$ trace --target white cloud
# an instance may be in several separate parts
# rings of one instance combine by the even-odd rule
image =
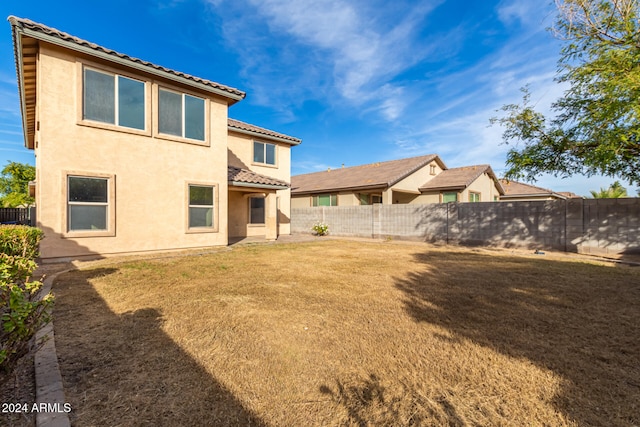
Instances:
[[[411,91],[430,94],[430,98],[417,100],[411,109],[417,113],[407,115],[406,119],[409,124],[404,131],[393,137],[399,153],[395,156],[439,153],[449,167],[474,164],[489,163],[498,174],[504,173],[506,154],[510,147],[502,143],[502,129],[499,125],[490,126],[490,118],[502,115],[498,110],[505,104],[518,103],[522,101],[521,87],[528,86],[537,109],[545,114],[549,114],[551,103],[561,95],[564,88],[553,80],[556,75],[556,56],[552,54],[556,45],[551,37],[545,38],[541,29],[521,33],[518,37],[508,39],[502,48],[490,54],[468,67],[461,68],[447,74],[441,73],[421,86],[412,87]]]
[[[406,107],[402,84],[392,82],[396,76],[422,59],[429,51],[429,46],[419,43],[416,33],[425,17],[440,2],[424,1],[417,5],[406,3],[403,8],[381,2],[376,3],[336,0],[300,0],[293,2],[286,0],[249,0],[252,12],[240,14],[237,20],[226,18],[224,32],[229,43],[242,50],[245,71],[255,85],[252,100],[266,106],[273,98],[273,93],[264,88],[274,89],[274,78],[280,80],[278,94],[282,103],[282,91],[295,92],[295,98],[311,98],[315,96],[335,103],[335,92],[352,106],[361,107],[368,111],[377,111],[387,120],[396,120]],[[254,24],[266,26],[267,33],[259,37],[242,29]],[[276,50],[271,49],[268,56],[262,48],[267,42],[273,43],[275,37],[281,46]],[[214,7],[221,2],[209,0]],[[247,23],[250,14],[252,24]]]
[[[497,11],[499,19],[506,25],[514,25],[518,23],[524,26],[540,26],[543,21],[550,16],[548,5],[542,2],[538,2],[529,0],[505,0],[498,6]],[[546,11],[542,14],[540,13],[541,9]]]

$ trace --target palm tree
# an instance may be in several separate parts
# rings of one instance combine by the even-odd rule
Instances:
[[[609,186],[609,188],[602,188],[598,191],[592,190],[590,192],[593,197],[597,199],[602,198],[616,198],[627,197],[627,191],[625,187],[623,187],[619,181],[615,181],[614,183]]]

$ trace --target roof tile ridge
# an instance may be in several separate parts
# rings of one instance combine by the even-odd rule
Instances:
[[[470,177],[469,180],[465,182],[465,187],[467,187],[470,185],[483,174],[487,172],[488,169],[491,169],[491,166],[488,164],[482,164],[478,165],[473,165],[469,167],[472,168],[478,168],[477,174],[476,172],[471,179]]]
[[[419,169],[423,167],[435,159],[438,156],[435,154],[428,154],[430,155],[419,156],[410,158],[402,159],[397,160],[409,160],[414,159],[416,160],[420,158],[422,160],[417,164],[412,166],[407,169],[401,174],[398,175],[388,182],[387,185],[391,186],[398,182]]]
[[[505,181],[508,183],[512,182],[518,184],[535,188],[539,190],[543,190],[549,193],[556,193],[556,192],[550,189],[533,185],[531,184],[525,183],[518,181],[513,180],[509,180],[505,178],[502,178],[501,181]]]
[[[236,88],[213,81],[168,68],[142,59],[125,54],[78,37],[53,27],[48,26],[31,20],[26,18],[20,18],[12,15],[8,19],[12,22],[16,22],[22,28],[26,27],[32,30],[44,33],[51,36],[99,51],[109,55],[113,55],[123,59],[149,67],[157,69],[167,73],[182,77],[191,80],[235,94],[245,96],[244,92]]]
[[[228,126],[234,126],[231,122],[235,122],[239,124],[234,127],[238,127],[242,128],[242,125],[252,128],[258,133],[262,133],[267,135],[271,134],[273,136],[277,136],[288,140],[300,142],[301,139],[288,135],[279,132],[246,122],[228,117]],[[245,130],[251,130],[250,128]],[[259,130],[264,132],[257,131]]]

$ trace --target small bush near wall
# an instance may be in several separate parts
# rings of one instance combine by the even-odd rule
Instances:
[[[329,230],[329,225],[322,222],[318,222],[313,225],[312,230],[314,235],[321,236],[328,235],[329,233],[328,228]]]
[[[34,259],[38,256],[38,244],[42,237],[42,231],[36,228],[25,226],[0,226],[0,369],[6,372],[11,370],[19,359],[30,351],[30,342],[38,329],[49,322],[50,318],[47,309],[53,304],[53,296],[50,294],[40,298],[38,294],[42,285],[41,281],[31,281],[31,275],[37,266]]]

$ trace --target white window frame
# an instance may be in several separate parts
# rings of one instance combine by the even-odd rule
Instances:
[[[81,109],[81,120],[101,125],[114,126],[120,129],[138,132],[147,132],[147,106],[148,102],[147,95],[147,83],[140,79],[110,71],[108,71],[89,66],[82,66],[82,73]],[[85,72],[86,70],[110,76],[114,78],[114,122],[105,122],[85,117],[85,95],[86,87]],[[143,121],[144,125],[142,129],[119,124],[119,82],[120,78],[132,80],[143,84],[144,92],[144,106],[143,104],[144,116]]]
[[[311,203],[313,207],[324,206],[319,204],[319,198],[325,196],[329,196],[329,200],[330,202],[329,206],[338,206],[338,195],[335,193],[322,193],[324,194],[319,194],[311,196]]]
[[[158,134],[170,139],[174,138],[178,138],[190,141],[193,141],[199,144],[205,144],[208,138],[207,127],[207,103],[205,98],[181,91],[168,88],[163,86],[158,86],[157,107],[157,118]],[[161,91],[177,94],[181,96],[181,135],[176,135],[160,132],[160,95]],[[199,139],[191,138],[186,136],[186,112],[185,103],[186,95],[203,101],[203,139]]]
[[[455,203],[459,201],[459,193],[457,192],[442,192],[441,195],[442,200],[441,198],[442,203]],[[446,194],[455,194],[456,196],[456,200],[454,201],[445,202],[445,200],[444,199]]]
[[[278,144],[269,143],[261,141],[253,141],[253,163],[256,164],[274,167],[277,167],[278,161]],[[262,151],[264,162],[259,162],[255,160],[255,154],[256,144],[262,144]],[[274,146],[274,163],[267,163],[267,145]]]
[[[185,195],[186,213],[185,224],[187,233],[195,233],[218,232],[218,221],[219,189],[218,184],[207,182],[197,182],[189,181],[185,183]],[[195,227],[190,224],[190,208],[212,208],[212,226],[207,226]],[[191,204],[190,193],[190,186],[201,187],[209,187],[213,190],[212,205],[199,205]]]
[[[107,174],[78,171],[63,171],[62,176],[63,184],[62,201],[64,208],[62,217],[63,225],[63,237],[112,237],[116,235],[116,221],[115,200],[116,190],[115,175]],[[98,179],[102,179],[107,181],[107,202],[73,202],[69,201],[69,179],[75,177],[79,178]],[[71,230],[70,217],[71,206],[82,206],[94,206],[98,205],[106,207],[106,229],[101,229],[91,230],[87,229],[79,230]]]

